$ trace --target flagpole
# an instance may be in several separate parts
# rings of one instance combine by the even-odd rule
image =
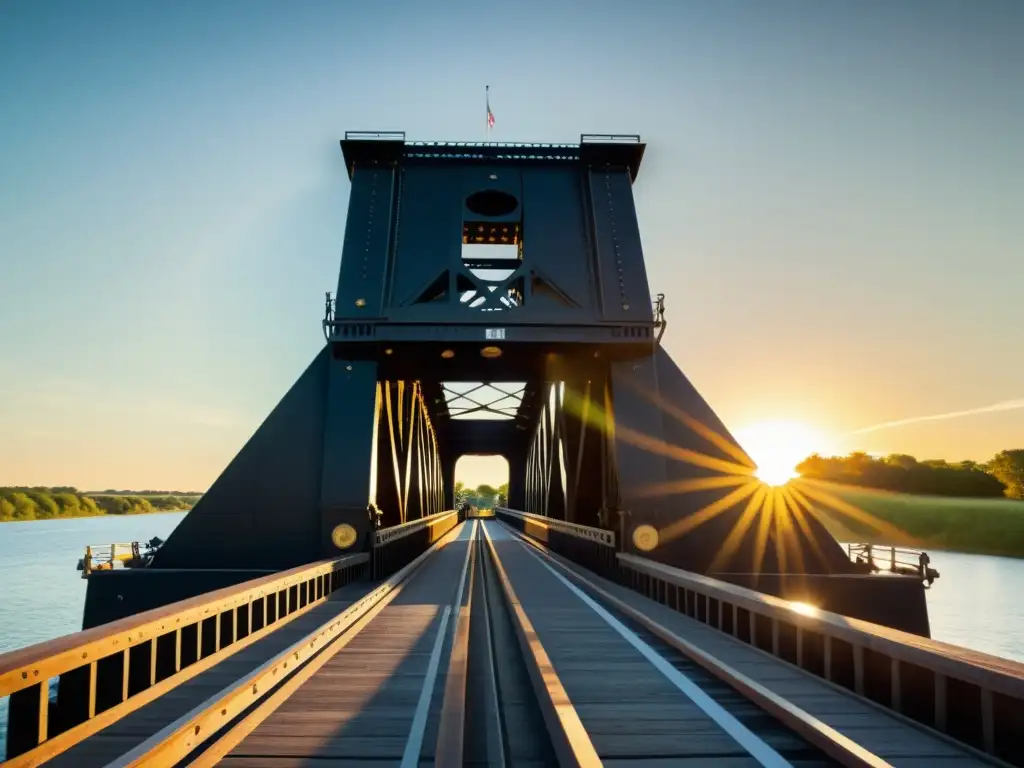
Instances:
[[[486,129],[486,143],[490,143],[490,135],[491,127],[490,120],[489,97],[489,85],[485,85],[485,97],[486,111],[485,115]]]

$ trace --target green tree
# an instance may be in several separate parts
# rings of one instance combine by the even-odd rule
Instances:
[[[69,492],[62,492],[54,495],[53,498],[58,507],[60,517],[74,517],[82,515],[80,498],[76,494]]]
[[[29,495],[36,504],[36,510],[35,517],[38,519],[46,519],[58,517],[60,512],[58,505],[52,497],[48,493],[37,491],[32,491]]]
[[[987,468],[989,472],[1006,486],[1006,497],[1017,499],[1024,499],[1024,449],[1014,449],[1012,450],[1004,450],[996,454],[988,464]]]
[[[15,508],[14,517],[15,520],[32,520],[37,518],[37,506],[34,500],[28,494],[21,492],[15,492],[11,500]]]
[[[499,491],[489,484],[481,484],[476,488],[475,493],[479,505],[488,507],[493,505],[495,502],[495,497]]]
[[[0,520],[28,520],[88,516],[108,514],[139,514],[157,511],[190,509],[200,496],[195,494],[179,495],[164,493],[149,498],[136,494],[99,495],[94,498],[79,492],[71,486],[53,487],[0,487],[0,497],[5,503],[0,510]]]
[[[506,482],[499,486],[497,490],[498,499],[496,503],[500,506],[506,506],[508,502],[509,484]]]
[[[918,463],[915,457],[904,454],[891,454],[885,457],[884,461],[887,465],[906,470],[910,470],[917,466]]]
[[[952,463],[942,460],[919,461],[911,456],[896,453],[879,460],[859,451],[844,457],[823,457],[815,453],[797,467],[797,471],[804,477],[851,485],[889,490],[906,493],[960,497],[1002,497],[1007,486],[998,478],[971,461]]]

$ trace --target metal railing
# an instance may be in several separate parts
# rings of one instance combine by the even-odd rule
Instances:
[[[412,159],[432,159],[441,158],[461,160],[480,160],[521,162],[530,161],[559,162],[574,162],[580,159],[579,148],[571,145],[564,148],[553,145],[544,145],[540,146],[485,144],[468,144],[461,147],[441,144],[406,144],[405,157]]]
[[[380,141],[384,140],[391,141],[405,141],[406,135],[404,131],[346,131],[344,135],[344,140],[348,141],[355,140],[366,140],[371,141],[376,140]]]
[[[406,143],[409,147],[432,148],[489,148],[542,150],[559,149],[579,149],[578,145],[572,144],[525,142],[464,142],[442,141],[415,141]]]
[[[552,550],[602,575],[612,575],[616,568],[616,535],[612,531],[578,524],[498,506],[495,510],[497,517],[529,537],[546,544]]]
[[[332,592],[364,574],[370,555],[354,554],[314,563],[221,589],[97,627],[0,655],[0,697],[9,697],[7,758],[20,758],[16,764],[39,764],[211,667],[327,599]],[[50,701],[51,681],[59,678],[57,701]]]
[[[134,561],[142,561],[142,556],[139,542],[117,543],[86,546],[84,556],[79,563],[79,569],[82,573],[82,577],[86,579],[93,571],[113,569],[118,563],[124,564]]]
[[[637,134],[581,134],[579,144],[536,142],[490,142],[468,141],[407,141],[405,131],[346,131],[343,139],[347,141],[403,141],[408,147],[431,148],[470,148],[483,147],[529,149],[578,149],[581,145],[589,143],[612,143],[639,144],[642,138]]]
[[[855,562],[866,565],[874,572],[885,570],[895,574],[906,575],[917,575],[929,585],[940,576],[939,572],[929,566],[930,558],[926,552],[887,546],[867,544],[847,544],[848,557]]]
[[[593,143],[610,143],[639,144],[641,140],[640,135],[634,134],[581,134],[580,144]]]
[[[948,735],[957,740],[1016,765],[1024,765],[1024,664],[947,644],[750,590],[622,552],[619,556],[618,582],[656,601],[887,708]]]
[[[386,578],[412,561],[459,523],[458,511],[448,510],[439,513],[407,522],[399,525],[377,530],[374,534],[374,545],[371,557],[371,574],[374,579]]]

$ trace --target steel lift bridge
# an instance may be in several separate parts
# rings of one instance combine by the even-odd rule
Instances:
[[[866,574],[825,530],[804,497],[780,497],[756,479],[752,462],[659,342],[665,327],[663,300],[650,295],[633,193],[645,148],[638,136],[584,136],[573,145],[407,142],[403,133],[347,133],[340,146],[352,185],[338,287],[322,319],[326,344],[243,448],[145,567],[90,572],[82,632],[0,656],[0,698],[8,701],[6,753],[10,766],[354,766],[563,765],[962,766],[1024,763],[1024,666],[931,640],[921,578]],[[492,520],[467,519],[453,508],[454,464],[466,454],[499,454],[509,461],[509,499]]]
[[[455,461],[465,454],[499,454],[508,460],[510,508],[615,531],[622,550],[701,574],[854,574],[856,567],[811,514],[781,533],[780,518],[754,521],[736,497],[750,496],[753,464],[659,342],[664,323],[661,302],[652,305],[632,188],[646,148],[637,136],[582,136],[579,145],[522,145],[407,142],[403,133],[348,132],[340,145],[352,184],[338,286],[323,323],[327,344],[152,561],[152,571],[187,570],[189,578],[178,589],[218,586],[205,571],[288,568],[340,552],[362,552],[371,546],[370,533],[452,508]]]

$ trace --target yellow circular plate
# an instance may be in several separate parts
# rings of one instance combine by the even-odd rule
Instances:
[[[331,535],[332,541],[338,549],[346,549],[352,546],[356,542],[358,535],[354,527],[347,523],[343,523],[334,528]]]
[[[639,550],[645,552],[649,552],[655,549],[659,542],[659,535],[657,529],[650,525],[644,524],[635,528],[632,534],[633,545]]]

